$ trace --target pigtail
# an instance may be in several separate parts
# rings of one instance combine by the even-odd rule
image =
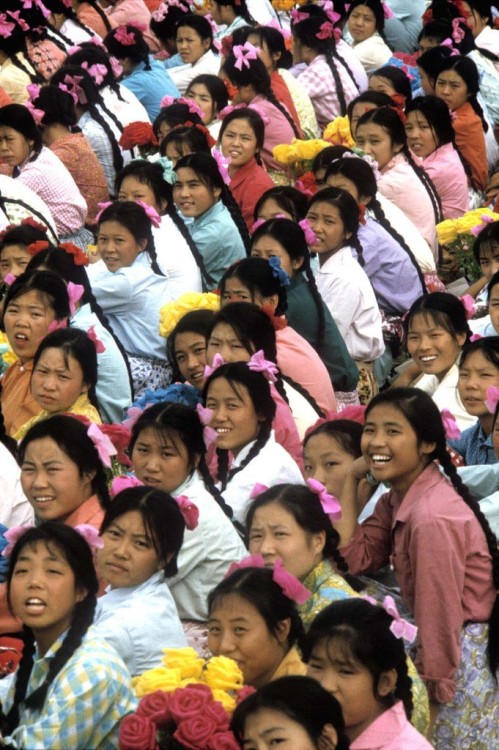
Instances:
[[[19,69],[24,73],[29,76],[30,80],[34,83],[42,84],[44,81],[43,77],[38,73],[37,69],[33,66],[34,73],[30,72],[29,68],[14,54],[9,58],[12,63]],[[26,51],[25,53],[26,58],[30,59]]]
[[[329,50],[325,54],[325,58],[333,76],[337,95],[340,107],[340,112],[343,117],[347,114],[347,105],[343,86],[333,55]]]
[[[12,707],[6,717],[7,731],[9,735],[16,729],[19,723],[19,706],[24,700],[26,695],[29,679],[33,666],[35,650],[35,642],[33,634],[30,629],[26,629],[25,632],[23,652],[15,678],[15,687]]]
[[[395,698],[402,701],[406,715],[410,722],[414,707],[412,692],[413,683],[408,673],[407,660],[404,652],[404,658],[402,658],[400,663],[397,668],[397,682],[393,694]]]
[[[99,91],[97,90],[98,99],[99,101],[98,106],[102,109],[104,113],[109,119],[113,121],[117,129],[119,130],[120,134],[123,132],[123,126],[114,113],[107,107],[103,98]]]
[[[299,139],[300,135],[296,125],[293,119],[284,105],[281,104],[278,100],[270,86],[263,94],[268,100],[272,104],[283,114],[293,130],[295,138]]]
[[[362,245],[358,236],[354,236],[349,241],[350,246],[356,251],[357,255],[357,259],[360,266],[364,268],[365,264],[365,260],[363,254],[363,249]]]
[[[70,20],[82,30],[89,34],[89,43],[91,38],[96,36],[95,32],[90,28],[85,25],[78,17],[74,11],[70,17]],[[74,46],[71,42],[69,46]]]
[[[113,133],[111,128],[99,111],[97,106],[94,104],[90,104],[89,108],[89,112],[94,120],[101,125],[107,136],[111,146],[113,154],[113,165],[116,172],[117,172],[123,168],[123,156],[117,140]]]
[[[287,383],[296,391],[305,398],[305,399],[312,407],[316,413],[320,417],[325,417],[325,414],[313,397],[302,385],[298,383],[288,376],[281,376],[283,381]]]
[[[436,224],[440,223],[443,219],[442,205],[441,204],[440,198],[430,177],[423,168],[416,164],[406,144],[402,150],[402,152],[410,165],[424,186],[430,198],[433,208]]]
[[[241,462],[240,466],[231,469],[228,473],[225,481],[222,485],[222,492],[226,489],[228,484],[236,474],[243,470],[260,452],[265,446],[269,440],[272,428],[272,423],[264,422],[261,427],[260,432],[254,444],[245,459]]]
[[[239,232],[247,254],[249,255],[251,246],[251,238],[246,225],[239,208],[229,188],[224,183],[221,194],[221,200],[228,210]]]
[[[217,460],[217,479],[221,484],[223,489],[225,489],[227,481],[228,474],[229,460],[228,452],[229,451],[217,448],[216,450]]]
[[[108,33],[112,31],[112,27],[106,13],[103,10],[95,0],[85,0],[92,9],[95,10],[100,17]]]
[[[355,77],[353,72],[345,60],[340,54],[335,47],[334,51],[333,56],[338,59],[341,64],[345,69],[350,77],[357,90],[360,95],[361,91],[361,88]]]
[[[161,269],[158,264],[157,255],[154,239],[154,237],[151,230],[150,236],[148,238],[148,242],[146,250],[151,260],[151,268],[155,274],[165,277],[165,275]]]
[[[489,129],[489,126],[485,118],[483,110],[479,103],[476,95],[471,95],[467,98],[472,107],[475,112],[481,120],[484,133],[487,133]]]
[[[204,260],[186,226],[184,221],[179,216],[173,203],[169,203],[166,213],[171,219],[188,245],[199,269],[206,288],[216,287],[217,285],[215,280],[208,272],[205,265]]]
[[[322,355],[324,340],[326,323],[323,302],[322,298],[317,287],[316,280],[309,263],[308,262],[305,270],[305,274],[308,286],[312,295],[316,308],[319,322],[317,336],[317,343],[316,350],[319,355]]]
[[[228,518],[232,520],[233,516],[232,508],[226,503],[221,492],[216,486],[210,473],[204,455],[202,455],[197,468],[203,480],[204,485],[209,492]]]
[[[96,315],[99,321],[108,332],[109,332],[117,346],[125,362],[131,391],[132,401],[134,397],[134,391],[133,380],[129,361],[127,353],[121,342],[114,332],[114,331],[107,317],[97,301],[93,293],[89,283],[89,287],[86,291],[88,298],[91,311]]]

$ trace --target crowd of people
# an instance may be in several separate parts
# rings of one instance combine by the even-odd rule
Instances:
[[[0,745],[28,750],[154,750],[167,746],[164,732],[138,729],[131,745],[123,725],[138,707],[138,679],[150,670],[160,678],[163,654],[185,653],[233,659],[247,691],[220,736],[174,745],[199,750],[425,750],[491,750],[499,745],[499,73],[499,10],[488,0],[301,0],[2,0],[0,15]]]

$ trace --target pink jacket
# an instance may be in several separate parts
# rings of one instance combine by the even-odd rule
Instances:
[[[421,161],[422,166],[433,182],[441,200],[444,219],[452,219],[460,217],[469,210],[468,178],[458,153],[452,143],[447,143],[438,148]]]
[[[350,745],[350,750],[432,750],[432,746],[408,721],[402,702],[400,701],[384,712],[361,733]]]
[[[278,145],[283,144],[290,144],[295,137],[294,131],[284,114],[267,99],[262,95],[256,95],[248,106],[258,112],[264,120],[265,126],[264,146],[261,152],[262,161],[268,169],[274,170],[282,172],[286,170],[285,166],[273,158],[273,148]]]

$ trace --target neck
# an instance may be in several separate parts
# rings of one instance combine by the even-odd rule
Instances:
[[[428,463],[425,463],[421,460],[417,467],[410,472],[398,478],[391,480],[390,481],[391,486],[401,500],[403,499],[413,484],[424,470],[428,467]]]
[[[488,413],[485,415],[479,416],[479,421],[486,437],[490,435],[493,425],[493,419],[494,415]]]
[[[341,245],[341,246],[335,248],[319,254],[319,267],[322,267],[326,262],[331,257],[342,249],[345,245]]]
[[[43,132],[43,138],[45,145],[49,146],[56,141],[61,138],[66,136],[71,133],[69,128],[59,123],[54,123],[54,124],[44,127]]]

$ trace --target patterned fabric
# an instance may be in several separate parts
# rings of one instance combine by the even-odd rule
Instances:
[[[26,47],[28,56],[31,63],[38,73],[48,82],[51,77],[63,64],[66,57],[66,52],[59,47],[52,41],[48,38],[34,42],[32,42],[29,38],[26,38]]]
[[[85,416],[94,423],[99,424],[103,424],[99,413],[89,400],[87,393],[80,395],[73,405],[65,413]],[[31,427],[35,424],[46,419],[51,415],[46,410],[42,410],[41,412],[26,422],[22,426],[13,436],[17,441],[21,441]]]
[[[354,591],[341,575],[335,573],[329,561],[324,559],[311,571],[303,581],[303,585],[311,592],[312,596],[303,604],[299,606],[299,611],[304,627],[308,630],[313,620],[318,613],[327,606],[334,601],[340,600],[358,595]]]
[[[462,634],[462,652],[461,661],[456,676],[457,687],[453,702],[442,705],[433,729],[432,740],[435,750],[489,750],[499,747],[499,690],[488,667],[487,649],[489,625],[481,623],[470,623],[464,627]]]
[[[319,127],[322,129],[337,116],[347,114],[341,111],[336,84],[330,67],[324,55],[318,55],[298,77],[298,82],[306,89],[307,93],[313,104]],[[347,105],[358,95],[358,89],[349,74],[346,67],[335,57],[334,62],[343,87],[345,100]]]
[[[15,740],[15,746],[31,749],[70,750],[115,750],[118,744],[119,720],[135,709],[137,702],[131,689],[131,678],[123,663],[111,646],[96,636],[91,627],[83,639],[82,643],[51,684],[42,711],[30,710],[20,705],[20,724],[8,740]],[[35,659],[27,690],[27,696],[41,685],[48,672],[50,663],[61,646],[64,634],[53,645],[45,655]],[[7,712],[12,704],[13,691],[12,686],[4,706]]]
[[[379,387],[375,378],[372,364],[370,363],[356,362],[359,370],[359,380],[357,389],[359,400],[361,405],[368,405],[371,400],[379,393]]]
[[[468,466],[474,465],[495,464],[498,460],[495,454],[492,442],[492,432],[487,437],[478,419],[476,424],[463,431],[460,437],[456,439],[449,440],[448,444],[462,456]]]
[[[134,393],[136,398],[149,388],[154,390],[167,387],[171,383],[172,375],[172,367],[166,362],[144,357],[134,356],[128,354],[134,388]]]
[[[194,649],[200,657],[205,658],[209,656],[208,641],[208,627],[206,623],[204,623],[192,620],[182,620],[182,625],[187,641],[188,646]]]

